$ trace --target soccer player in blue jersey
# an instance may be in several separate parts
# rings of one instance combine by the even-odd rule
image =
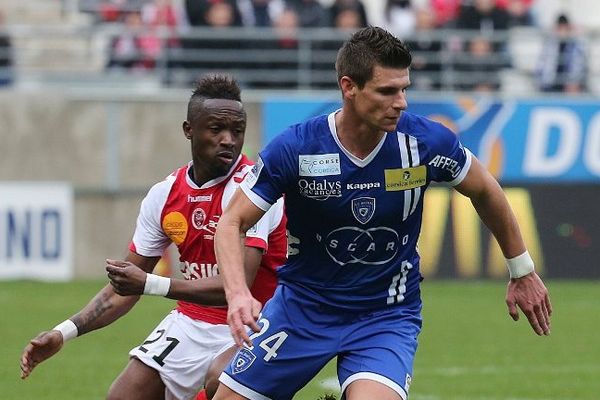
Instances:
[[[358,31],[341,47],[335,64],[343,101],[341,110],[291,126],[266,146],[254,168],[241,185],[218,224],[215,246],[229,305],[228,324],[240,349],[222,375],[215,399],[290,399],[329,361],[337,356],[337,372],[343,395],[347,399],[407,400],[421,320],[419,253],[417,242],[422,224],[423,194],[432,181],[445,182],[470,198],[479,215],[500,244],[510,272],[506,301],[511,315],[516,321],[520,307],[537,335],[549,335],[551,306],[546,288],[534,269],[516,220],[499,184],[451,131],[440,124],[405,111],[407,107],[406,91],[410,84],[411,53],[402,42],[381,28],[369,27]],[[289,235],[289,261],[278,270],[280,280],[275,295],[259,314],[261,304],[252,297],[245,282],[240,237],[282,194],[285,198]]]

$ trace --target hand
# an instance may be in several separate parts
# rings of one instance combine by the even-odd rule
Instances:
[[[259,332],[260,328],[256,322],[258,318],[262,306],[260,302],[252,297],[249,291],[247,294],[241,294],[228,298],[228,316],[227,320],[229,325],[232,336],[237,346],[240,347],[245,344],[252,347],[252,342],[249,337],[246,326],[250,327],[255,332]]]
[[[550,317],[552,313],[552,308],[547,289],[538,275],[534,272],[520,278],[512,279],[508,283],[506,299],[506,303],[508,307],[510,315],[516,322],[519,318],[518,306],[526,316],[533,330],[539,335],[550,335]]]
[[[106,259],[106,269],[110,283],[116,293],[123,296],[134,295],[143,295],[147,273],[131,262]]]
[[[23,351],[20,362],[21,374],[21,378],[24,379],[28,377],[36,366],[43,361],[51,357],[61,349],[63,345],[63,341],[62,332],[55,330],[42,332],[30,341]]]

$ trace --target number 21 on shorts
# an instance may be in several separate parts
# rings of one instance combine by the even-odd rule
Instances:
[[[259,346],[260,347],[265,350],[266,354],[263,358],[265,362],[269,361],[273,358],[277,358],[277,351],[288,337],[287,333],[283,331],[280,331],[260,341]],[[259,316],[258,324],[262,325],[261,330],[251,335],[250,338],[253,341],[261,336],[266,333],[269,328],[270,324],[268,320]],[[251,346],[247,348],[252,351],[255,347]]]

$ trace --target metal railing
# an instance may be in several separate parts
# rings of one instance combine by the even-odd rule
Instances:
[[[247,88],[296,90],[333,89],[337,87],[334,65],[338,47],[351,33],[328,28],[308,29],[282,33],[270,28],[235,28],[221,29],[199,28],[173,31],[168,29],[130,31],[121,24],[77,27],[51,27],[13,26],[9,31],[12,37],[15,75],[20,82],[63,83],[105,85],[152,85],[162,87],[187,87],[202,73],[217,71],[232,73]],[[444,30],[421,33],[405,39],[413,50],[412,80],[414,89],[436,91],[459,91],[468,90],[508,91],[521,90],[529,93],[535,89],[534,70],[540,55],[544,34],[533,28],[518,31],[498,32],[492,36],[484,37],[473,31]],[[479,46],[469,52],[469,44],[476,41],[485,42]],[[130,41],[120,47],[119,40]],[[123,47],[134,51],[122,52]],[[510,83],[517,78],[519,83]]]

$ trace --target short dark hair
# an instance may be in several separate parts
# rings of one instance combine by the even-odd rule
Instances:
[[[370,26],[359,30],[352,35],[342,46],[338,52],[335,67],[336,67],[338,83],[343,76],[349,76],[360,88],[364,87],[365,83],[373,77],[373,68],[376,64],[385,67],[399,68],[404,69],[410,66],[412,59],[408,46],[402,41],[387,31],[379,27]]]
[[[239,101],[241,102],[241,90],[236,80],[231,76],[223,74],[208,74],[203,76],[198,80],[190,98],[188,105],[187,116],[187,120],[191,121],[192,116],[199,112],[203,104],[206,99],[223,99]]]

